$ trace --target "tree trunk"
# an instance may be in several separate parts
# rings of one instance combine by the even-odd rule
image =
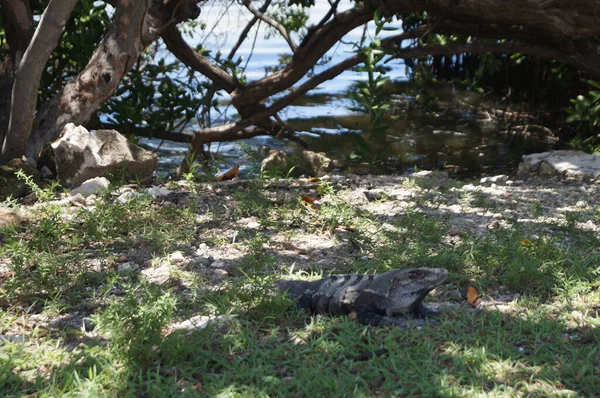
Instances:
[[[0,0],[0,14],[4,23],[4,30],[9,53],[6,59],[1,60],[0,71],[0,152],[5,139],[9,123],[13,82],[14,78],[13,74],[25,53],[34,33],[33,16],[28,0]]]
[[[4,22],[4,28],[9,50],[11,67],[11,71],[15,71],[20,63],[34,33],[33,16],[28,0],[0,0],[0,13]]]
[[[166,28],[184,20],[197,17],[200,11],[193,0],[172,0],[133,2],[129,0],[112,1],[116,7],[113,24],[92,56],[88,64],[81,73],[64,86],[62,91],[41,108],[36,116],[33,129],[29,138],[26,154],[30,157],[37,158],[42,147],[46,144],[57,139],[66,123],[85,124],[97,110],[115,91],[124,75],[136,62],[144,48],[158,38]]]
[[[42,72],[49,57],[56,46],[63,29],[75,5],[78,0],[51,0],[44,12],[35,33],[16,70],[12,92],[12,98],[9,125],[2,149],[1,159],[5,161],[21,156],[25,153],[27,141],[32,124],[37,102],[38,87]]]

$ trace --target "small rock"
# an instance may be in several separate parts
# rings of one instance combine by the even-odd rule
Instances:
[[[455,205],[448,206],[448,211],[452,212],[453,213],[462,213],[462,206],[457,204]]]
[[[6,227],[10,225],[18,224],[27,220],[19,214],[16,210],[0,206],[0,228]]]
[[[225,262],[217,260],[217,261],[212,262],[210,265],[210,267],[215,268],[222,268],[226,267],[227,264]]]
[[[180,251],[175,251],[169,255],[169,259],[172,261],[179,263],[184,262],[185,260],[185,258],[182,252]]]
[[[89,179],[84,182],[78,187],[72,190],[71,193],[72,196],[79,194],[83,195],[84,197],[99,193],[102,190],[107,188],[110,184],[109,180],[104,177],[97,177]]]
[[[217,277],[216,278],[221,280],[226,278],[229,274],[227,271],[221,268],[218,268],[213,271],[213,276]]]
[[[133,264],[135,263],[130,262],[126,262],[121,264],[120,264],[117,269],[119,273],[124,272],[126,272],[132,270],[133,270]]]
[[[155,186],[148,188],[147,191],[151,196],[156,197],[161,197],[168,196],[171,192],[169,189],[161,187]]]
[[[467,184],[461,187],[462,191],[467,192],[472,192],[477,190],[477,187],[472,184]]]
[[[221,326],[229,324],[237,315],[220,315],[215,317],[213,316],[197,316],[193,317],[181,322],[174,324],[170,327],[172,331],[179,330],[185,330],[189,331],[205,329],[207,327],[212,324],[217,324],[215,325]]]
[[[133,191],[127,191],[117,197],[116,201],[122,204],[125,204],[129,202],[133,197],[138,196],[140,194]]]
[[[586,221],[586,222],[578,224],[578,227],[583,230],[586,231],[595,231],[599,228],[594,224],[595,223],[591,220]]]
[[[41,170],[40,171],[40,177],[43,179],[50,179],[54,177],[54,175],[50,169],[46,166],[42,166]]]
[[[97,197],[95,194],[93,194],[85,198],[85,202],[86,206],[91,206],[95,205],[96,202],[98,198]]]

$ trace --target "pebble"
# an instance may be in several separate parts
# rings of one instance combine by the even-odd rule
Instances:
[[[218,260],[213,262],[209,265],[213,268],[222,268],[226,267],[226,263]]]
[[[180,263],[185,261],[185,258],[182,252],[180,251],[175,251],[169,255],[169,259],[172,261]]]

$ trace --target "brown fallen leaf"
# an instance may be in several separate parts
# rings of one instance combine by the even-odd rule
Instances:
[[[239,164],[238,164],[228,171],[216,177],[216,181],[224,181],[231,180],[239,176]]]
[[[473,286],[469,286],[467,290],[466,296],[468,304],[474,305],[478,295],[477,291]]]
[[[307,180],[310,182],[317,182],[321,180],[317,177],[312,177]]]
[[[301,198],[307,203],[313,203],[315,200],[312,196],[303,194],[301,194]]]

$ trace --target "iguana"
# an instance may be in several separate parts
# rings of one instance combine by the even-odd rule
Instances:
[[[448,275],[448,270],[440,268],[423,268],[394,269],[383,274],[373,275],[350,274],[344,275],[332,275],[316,281],[286,280],[279,281],[277,286],[280,291],[287,292],[288,297],[297,303],[298,307],[313,313],[337,315],[351,314],[356,316],[359,321],[365,324],[376,325],[387,325],[404,326],[405,321],[397,316],[412,315],[422,316],[435,314],[435,312],[425,307],[422,302],[427,294],[446,280]]]

